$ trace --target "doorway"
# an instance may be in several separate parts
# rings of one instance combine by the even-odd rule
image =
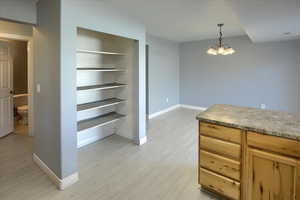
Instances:
[[[33,82],[32,77],[32,45],[31,38],[8,34],[0,34],[0,139],[10,134],[18,134],[24,136],[33,136],[33,109],[32,105],[33,101],[32,87],[31,86]]]

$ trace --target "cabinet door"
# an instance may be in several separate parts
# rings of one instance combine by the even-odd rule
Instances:
[[[300,200],[300,164],[299,160],[271,153],[269,153],[250,148],[248,151],[249,171],[248,182],[247,200]]]

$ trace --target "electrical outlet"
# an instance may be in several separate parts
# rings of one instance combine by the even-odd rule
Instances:
[[[166,98],[166,102],[168,103],[169,102],[169,98]]]
[[[266,104],[261,104],[260,107],[262,109],[266,109]]]

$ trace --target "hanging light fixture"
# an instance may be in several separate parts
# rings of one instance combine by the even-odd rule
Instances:
[[[211,55],[230,55],[236,52],[235,51],[235,50],[229,46],[223,43],[223,38],[222,27],[225,25],[223,24],[218,24],[219,30],[219,35],[220,33],[219,40],[219,44],[216,45],[212,47],[207,50],[207,53]]]

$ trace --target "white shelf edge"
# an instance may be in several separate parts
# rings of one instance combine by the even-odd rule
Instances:
[[[117,83],[120,85],[117,85],[113,86],[115,85],[108,86],[110,85],[105,86],[105,84],[103,85],[97,85],[100,87],[97,87],[85,89],[78,89],[79,88],[81,87],[77,87],[77,88],[77,92],[86,91],[101,90],[105,90],[119,88],[128,86],[125,84],[121,84]],[[89,86],[81,86],[84,87],[89,87]],[[90,88],[91,86],[92,87],[91,85]]]
[[[123,56],[126,54],[117,52],[99,51],[96,51],[81,49],[77,49],[77,53],[82,53],[97,54],[112,55],[116,55]]]
[[[79,110],[77,108],[77,112],[82,112],[91,110],[103,108],[116,105],[126,102],[127,101],[123,99],[117,99],[120,100],[120,101],[112,103],[105,104],[100,106],[97,106],[85,109]],[[82,105],[84,104],[80,104],[78,106]],[[86,105],[88,104],[87,102]],[[95,103],[94,101],[93,103]],[[104,103],[104,100],[103,101]]]
[[[126,69],[110,68],[105,68],[89,67],[79,67],[79,65],[76,69],[79,71],[93,71],[108,72],[125,72],[126,70]]]
[[[108,117],[111,113],[111,115],[115,115],[117,116],[113,119],[102,123],[97,124],[87,128],[85,128],[81,130],[77,130],[78,135],[79,134],[84,131],[95,128],[104,126],[114,122],[118,121],[123,118],[127,116],[125,115],[124,115],[114,112],[106,114]],[[97,118],[106,117],[104,114],[103,116],[101,116],[94,118],[93,118],[89,120],[91,121]],[[88,120],[84,120],[82,121],[87,121],[85,122],[90,121]],[[78,122],[78,128],[80,123],[81,122]]]
[[[83,131],[95,128],[101,127],[107,125],[111,123],[113,123],[121,119],[122,118],[116,118],[118,119],[114,119],[110,121],[109,121],[96,125],[89,128],[88,128],[78,131],[78,133],[83,132]]]
[[[18,95],[13,95],[13,98],[26,97],[30,96],[28,95],[30,94],[16,94]]]

